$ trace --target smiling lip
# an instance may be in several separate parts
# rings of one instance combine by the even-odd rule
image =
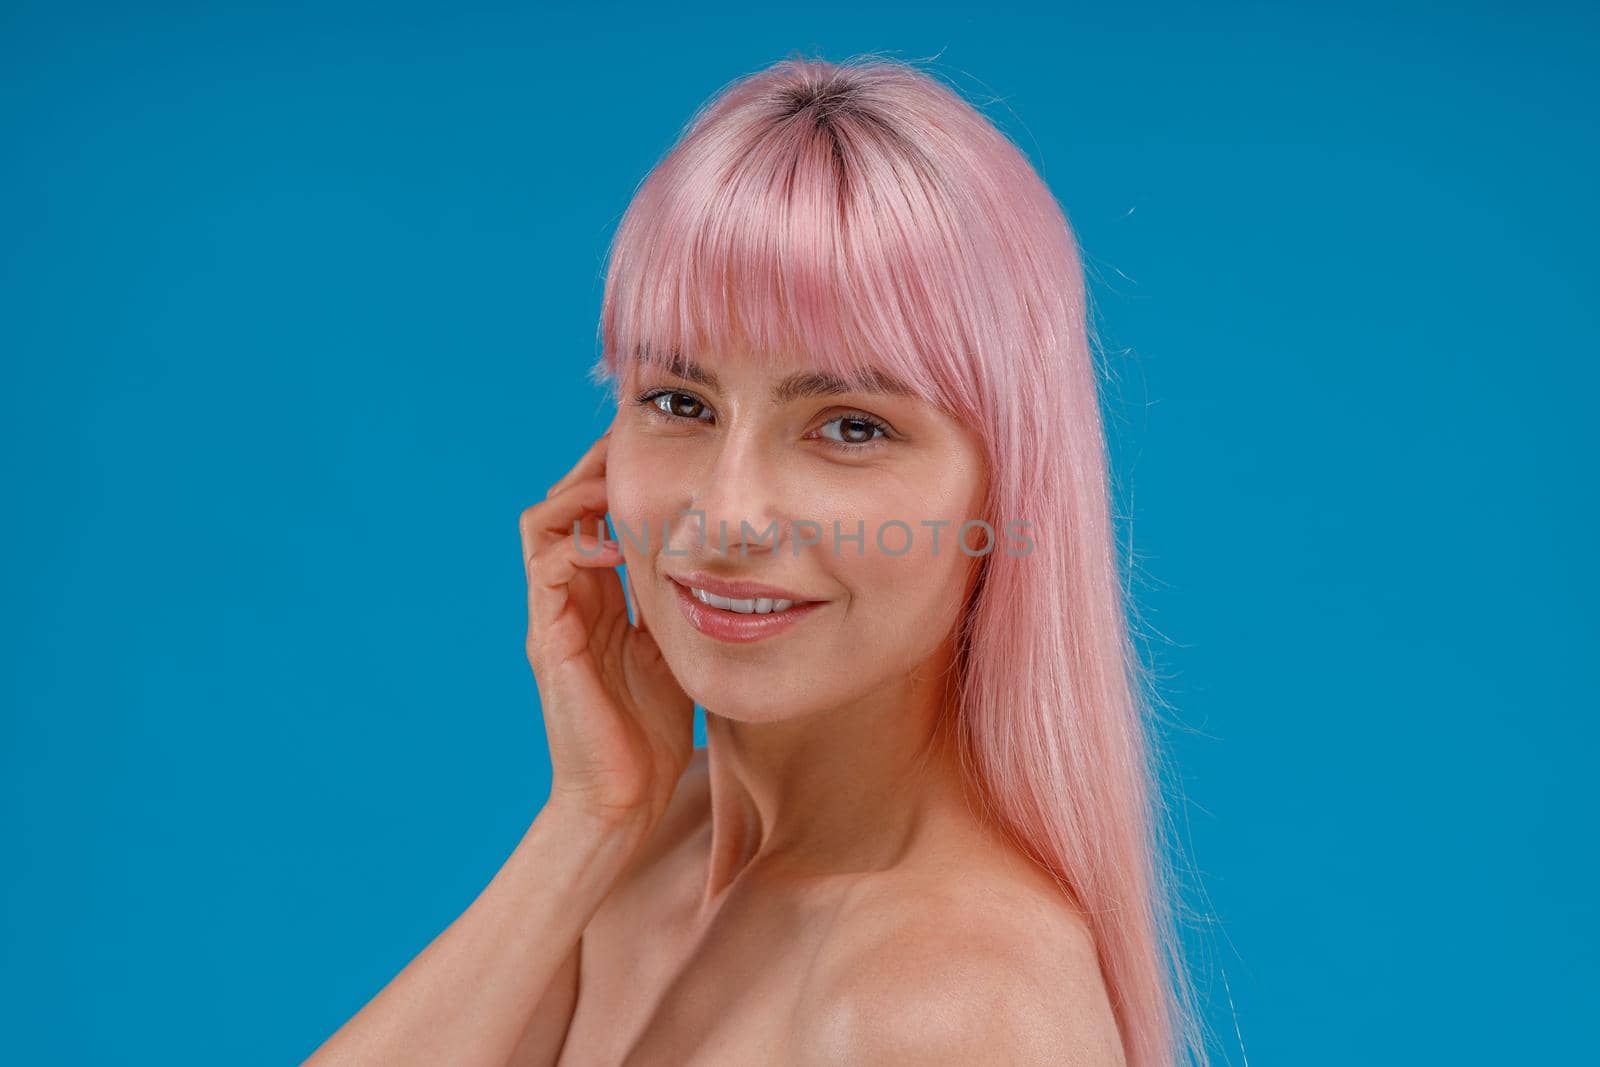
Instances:
[[[670,579],[682,586],[700,589],[713,594],[731,599],[750,599],[759,598],[782,599],[798,602],[806,602],[812,599],[791,591],[755,582],[721,580],[702,572],[686,575],[667,575]]]
[[[700,632],[715,639],[732,643],[748,643],[763,640],[787,631],[827,603],[822,601],[800,601],[785,610],[761,614],[748,614],[726,610],[701,602],[681,580],[671,579],[678,603],[686,619]],[[712,582],[701,586],[696,578],[696,587],[721,596],[728,596],[721,589],[734,589],[744,591],[734,599],[770,596],[775,599],[799,599],[780,595],[781,591],[751,583]]]

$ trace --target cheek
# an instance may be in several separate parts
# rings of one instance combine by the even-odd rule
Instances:
[[[968,559],[957,548],[950,528],[941,529],[937,554],[932,550],[930,529],[914,525],[910,549],[897,557],[876,548],[872,525],[868,527],[866,556],[857,558],[851,545],[834,564],[840,582],[850,590],[851,602],[847,626],[836,636],[835,660],[852,663],[851,673],[864,680],[909,671],[928,661],[953,632],[961,609]],[[884,531],[884,543],[892,553],[907,543],[904,529],[893,525]]]
[[[618,435],[608,450],[606,475],[608,511],[628,558],[636,555],[649,530],[649,545],[653,554],[661,526],[661,516],[671,512],[670,489],[659,476],[651,477],[652,466],[638,446],[625,435]],[[624,533],[624,527],[633,533],[631,537]]]
[[[842,543],[832,563],[841,583],[850,589],[861,617],[871,616],[886,636],[898,635],[920,642],[927,634],[939,632],[957,609],[973,559],[960,550],[957,537],[962,519],[958,515],[907,510],[869,515],[865,524],[862,555],[853,541]],[[939,527],[922,524],[944,522]]]
[[[972,470],[952,458],[924,477],[910,477],[896,484],[878,484],[872,491],[855,497],[856,513],[865,519],[864,555],[858,556],[854,543],[845,544],[832,563],[841,583],[850,589],[861,618],[871,617],[884,638],[922,646],[942,638],[960,610],[971,570],[982,561],[961,551],[959,540],[962,523],[980,516],[973,510],[980,485]],[[973,552],[981,551],[986,538],[981,530],[973,527],[966,536]]]

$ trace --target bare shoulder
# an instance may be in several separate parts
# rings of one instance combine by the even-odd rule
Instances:
[[[981,863],[976,870],[897,872],[866,884],[841,911],[839,922],[823,947],[796,1016],[802,1047],[820,1063],[1038,1064],[1117,1067],[1125,1061],[1090,926],[1041,870],[1030,876],[1011,863]]]

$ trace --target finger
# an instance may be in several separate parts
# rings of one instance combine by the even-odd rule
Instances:
[[[550,546],[539,553],[530,564],[528,583],[530,606],[539,617],[550,618],[565,605],[569,594],[568,586],[580,570],[614,568],[624,562],[620,546],[584,533],[569,540]]]
[[[538,551],[555,540],[571,534],[575,521],[581,526],[585,518],[596,517],[602,525],[607,507],[605,478],[598,477],[570,485],[554,496],[525,509],[518,517],[525,563]]]
[[[619,572],[614,579],[602,582],[603,609],[607,618],[621,618],[626,625],[628,617],[627,594]],[[625,555],[621,550],[622,546],[618,543],[618,564],[626,565]],[[601,530],[601,543],[611,538],[609,531]]]
[[[572,484],[580,480],[605,473],[605,460],[611,432],[609,427],[589,448],[568,473],[551,486],[547,493],[546,499],[550,499]]]

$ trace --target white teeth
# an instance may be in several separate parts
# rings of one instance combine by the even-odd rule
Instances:
[[[696,587],[690,590],[695,598],[711,606],[743,614],[764,614],[783,611],[793,606],[795,601],[787,599],[762,598],[734,599],[718,596]]]

